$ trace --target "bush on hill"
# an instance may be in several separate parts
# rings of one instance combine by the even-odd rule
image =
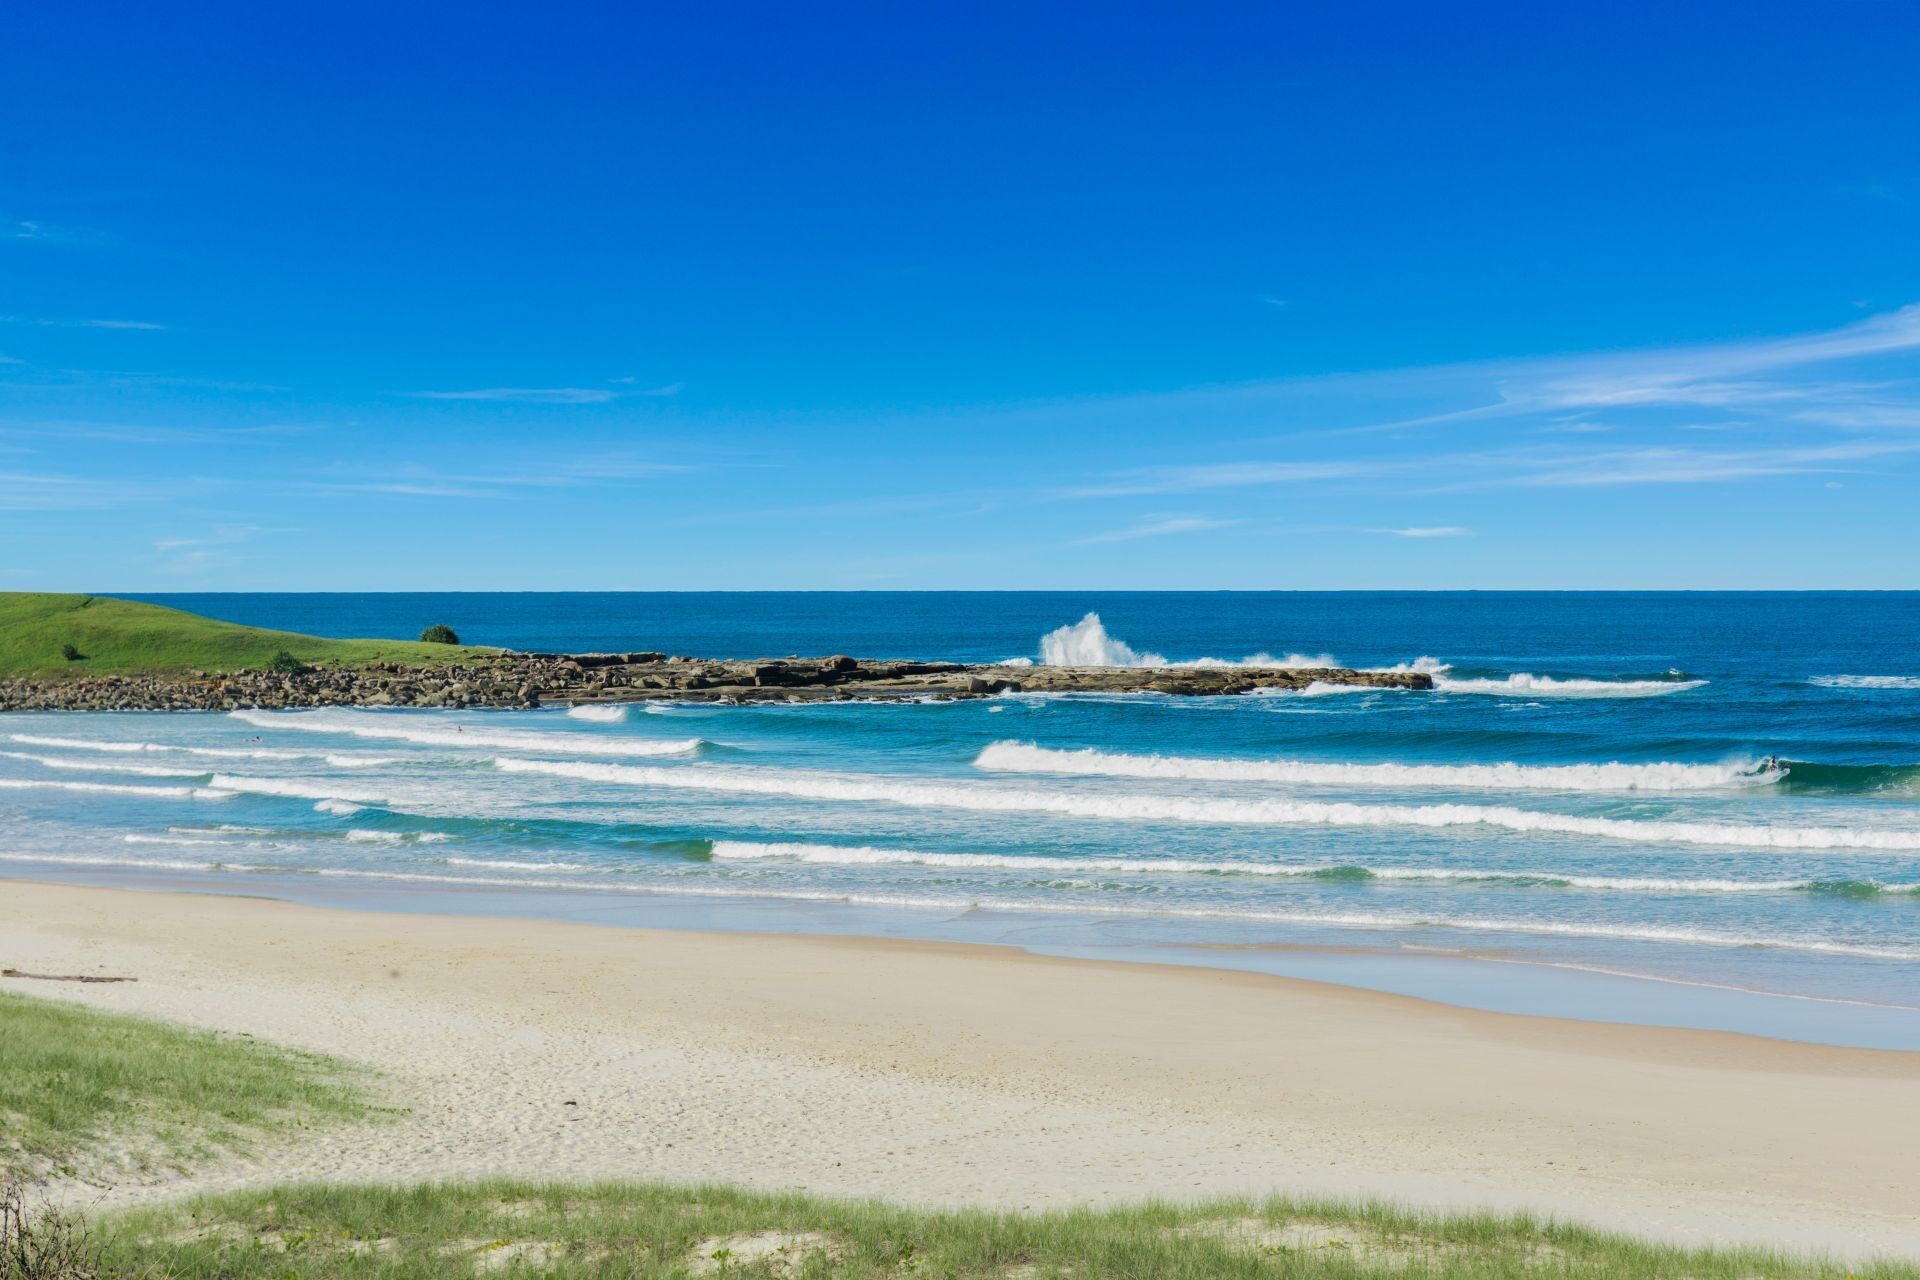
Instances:
[[[458,645],[460,641],[455,631],[445,624],[435,624],[426,628],[420,635],[421,642],[454,645]]]

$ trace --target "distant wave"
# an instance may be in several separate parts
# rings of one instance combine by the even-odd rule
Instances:
[[[205,799],[226,799],[234,795],[234,791],[213,787],[173,786],[149,786],[53,780],[0,779],[0,788],[16,790],[54,790],[85,793],[129,795],[151,797],[187,797]]]
[[[515,749],[545,752],[613,756],[656,756],[686,754],[698,750],[705,740],[698,738],[655,740],[584,734],[510,730],[453,722],[428,723],[408,713],[338,711],[267,712],[236,709],[230,715],[249,724],[269,729],[292,729],[416,743],[435,746]]]
[[[116,753],[162,752],[187,754],[204,758],[296,761],[322,759],[338,767],[375,767],[404,762],[404,757],[381,756],[362,753],[333,753],[265,748],[210,748],[146,742],[100,741],[12,733],[9,740],[23,744]]]
[[[780,770],[668,768],[573,761],[535,761],[502,757],[493,766],[505,772],[540,774],[627,785],[673,787],[729,793],[996,812],[1039,812],[1082,818],[1210,824],[1441,828],[1484,826],[1518,832],[1571,834],[1628,840],[1720,846],[1803,849],[1920,850],[1920,831],[1881,828],[1795,827],[1604,818],[1532,811],[1509,807],[1453,804],[1414,805],[1280,800],[1238,800],[1111,792],[1077,793],[949,784]]]
[[[1509,871],[1457,868],[1383,867],[1340,864],[1291,865],[1238,860],[1083,857],[928,852],[871,847],[714,840],[711,857],[724,861],[787,860],[809,864],[846,866],[895,865],[959,869],[1171,875],[1255,876],[1345,883],[1380,881],[1499,884],[1520,887],[1570,888],[1651,893],[1735,893],[1822,892],[1845,896],[1920,895],[1920,885],[1861,880],[1610,877],[1551,871]]]
[[[1785,776],[1786,771],[1750,761],[1711,765],[1668,763],[1629,764],[1618,763],[1533,766],[1510,763],[1479,765],[1430,765],[1328,763],[1291,760],[1242,760],[1106,753],[1095,749],[1063,750],[1015,741],[1000,741],[985,747],[973,763],[977,769],[999,771],[1239,782],[1244,781],[1316,784],[1610,792],[1643,790],[1672,791],[1772,783]]]
[[[424,832],[397,832],[361,829],[345,832],[345,837],[349,842],[366,843],[437,843],[451,840],[456,837],[448,833],[428,831]]]
[[[1702,679],[1631,680],[1563,679],[1523,673],[1517,673],[1500,679],[1457,679],[1436,675],[1434,687],[1437,691],[1451,693],[1538,697],[1610,698],[1635,698],[1666,695],[1696,689],[1709,683]]]
[[[1878,690],[1920,690],[1920,676],[1902,675],[1833,675],[1808,678],[1807,684],[1824,687]]]
[[[1407,690],[1394,686],[1382,687],[1315,680],[1300,688],[1262,687],[1250,691],[1252,696],[1283,698],[1298,698],[1387,693],[1392,694],[1403,693]]]
[[[213,774],[210,786],[233,793],[345,802],[358,806],[384,804],[384,797],[361,789],[343,787],[326,779],[268,778],[222,774]]]
[[[193,768],[169,768],[162,766],[146,766],[123,762],[66,758],[0,750],[0,758],[26,761],[48,768],[90,772],[102,772],[126,775],[157,777],[188,777],[205,775],[208,770]]]
[[[629,706],[625,704],[578,704],[570,707],[566,713],[569,718],[598,723],[615,723],[624,722],[629,719]]]

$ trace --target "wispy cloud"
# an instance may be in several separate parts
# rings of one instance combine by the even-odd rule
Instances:
[[[1074,540],[1073,545],[1097,545],[1220,529],[1239,524],[1238,520],[1193,516],[1178,516],[1149,520],[1131,527],[1102,533]]]
[[[1393,467],[1394,463],[1365,459],[1322,461],[1254,460],[1139,469],[1117,474],[1108,479],[1060,490],[1057,496],[1075,498],[1136,496],[1341,479],[1375,474]]]
[[[87,228],[50,224],[40,220],[18,220],[8,224],[0,224],[0,238],[51,245],[81,245],[106,243],[113,238],[105,233]]]
[[[1403,538],[1426,539],[1472,537],[1475,531],[1469,528],[1457,526],[1429,526],[1425,527],[1409,527],[1380,530],[1380,532]]]
[[[467,390],[410,392],[405,394],[422,399],[449,401],[470,401],[557,405],[573,405],[603,403],[620,398],[623,392],[602,388],[561,387],[549,388],[519,388],[501,387]]]
[[[610,379],[610,383],[635,388],[623,393],[643,397],[670,397],[678,395],[686,387],[683,382],[674,382],[655,386],[643,387],[638,386],[639,379],[634,376],[623,376]]]
[[[146,481],[43,472],[0,471],[0,510],[43,511],[106,508],[146,502],[176,501],[186,492],[208,488],[206,481]]]
[[[168,327],[163,324],[145,321],[116,319],[82,319],[0,316],[0,323],[16,325],[52,328],[77,328],[107,330],[150,331],[163,331]]]
[[[294,487],[305,492],[385,495],[428,498],[504,498],[537,490],[614,484],[624,481],[652,479],[697,470],[692,465],[660,462],[630,454],[610,453],[562,460],[530,459],[524,468],[449,472],[418,465],[399,465],[379,475],[301,481]]]

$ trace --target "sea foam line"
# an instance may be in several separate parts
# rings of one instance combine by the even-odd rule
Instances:
[[[216,799],[230,799],[236,792],[217,787],[171,786],[150,786],[53,780],[0,779],[0,788],[19,790],[31,790],[35,789],[102,794],[118,794],[154,797]]]
[[[1238,825],[1280,825],[1441,828],[1483,826],[1528,833],[1556,833],[1653,842],[1776,848],[1920,850],[1920,830],[1693,823],[1577,816],[1498,806],[1450,804],[1415,805],[1285,800],[1244,800],[1113,793],[1082,794],[968,785],[947,785],[791,771],[639,766],[576,761],[535,761],[499,756],[492,763],[499,770],[626,785],[672,787],[730,793],[997,812],[1040,812],[1080,818]]]
[[[231,864],[166,864],[69,857],[0,854],[0,861],[281,873],[484,887],[579,889],[659,896],[804,901],[940,910],[987,910],[1091,916],[1208,919],[1366,929],[1443,929],[1471,932],[1658,942],[1730,948],[1768,948],[1873,959],[1920,960],[1920,949],[1856,944],[1809,937],[1644,926],[1383,912],[1314,912],[1098,905],[1021,899],[983,900],[974,897],[860,893],[825,890],[738,889],[707,886],[535,880],[506,877],[467,876],[350,868],[303,868]]]
[[[1596,876],[1546,870],[1504,871],[1462,868],[1383,867],[1342,864],[1282,864],[1235,860],[1147,859],[950,853],[853,846],[714,840],[710,856],[721,861],[787,860],[809,864],[847,866],[896,865],[964,869],[1057,872],[1095,871],[1125,874],[1170,875],[1186,874],[1457,883],[1482,883],[1654,893],[1759,893],[1827,890],[1900,895],[1920,892],[1920,884],[1790,879],[1752,881],[1717,878],[1672,878]]]
[[[89,772],[101,772],[125,775],[156,777],[183,777],[204,776],[209,770],[188,767],[170,768],[163,766],[145,766],[125,762],[66,758],[0,750],[0,758],[12,759],[30,762],[48,768]]]
[[[385,804],[385,798],[374,793],[356,789],[344,789],[329,781],[291,778],[266,778],[215,773],[211,778],[210,786],[234,793],[345,802],[356,805]]]
[[[212,748],[148,742],[102,741],[24,734],[9,734],[9,740],[22,744],[111,753],[163,752],[187,754],[205,758],[295,761],[321,759],[339,767],[371,767],[405,762],[405,757],[334,753],[266,748]]]
[[[1619,763],[1530,766],[1510,762],[1484,765],[1363,764],[1288,760],[1239,760],[1111,753],[1093,749],[1050,749],[1034,743],[1006,740],[987,745],[973,762],[976,768],[992,771],[1241,782],[1576,791],[1692,790],[1776,782],[1786,774],[1751,761],[1712,765],[1669,763],[1630,764]]]
[[[656,740],[584,734],[504,730],[460,723],[433,724],[412,720],[409,713],[318,711],[292,712],[264,712],[242,709],[228,714],[256,727],[340,734],[445,747],[514,749],[574,754],[616,756],[655,756],[688,754],[701,748],[703,738]]]
[[[1438,693],[1481,694],[1501,696],[1599,698],[1634,698],[1669,695],[1702,687],[1709,682],[1699,679],[1640,680],[1562,679],[1518,672],[1503,678],[1459,679],[1435,676],[1434,688]]]
[[[1920,690],[1920,676],[1903,675],[1834,675],[1808,678],[1807,683],[1819,687],[1885,690]]]

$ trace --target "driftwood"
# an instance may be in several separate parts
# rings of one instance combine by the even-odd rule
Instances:
[[[0,977],[21,979],[89,983],[113,983],[138,981],[136,978],[120,976],[60,975],[30,973],[11,968],[0,968]]]

